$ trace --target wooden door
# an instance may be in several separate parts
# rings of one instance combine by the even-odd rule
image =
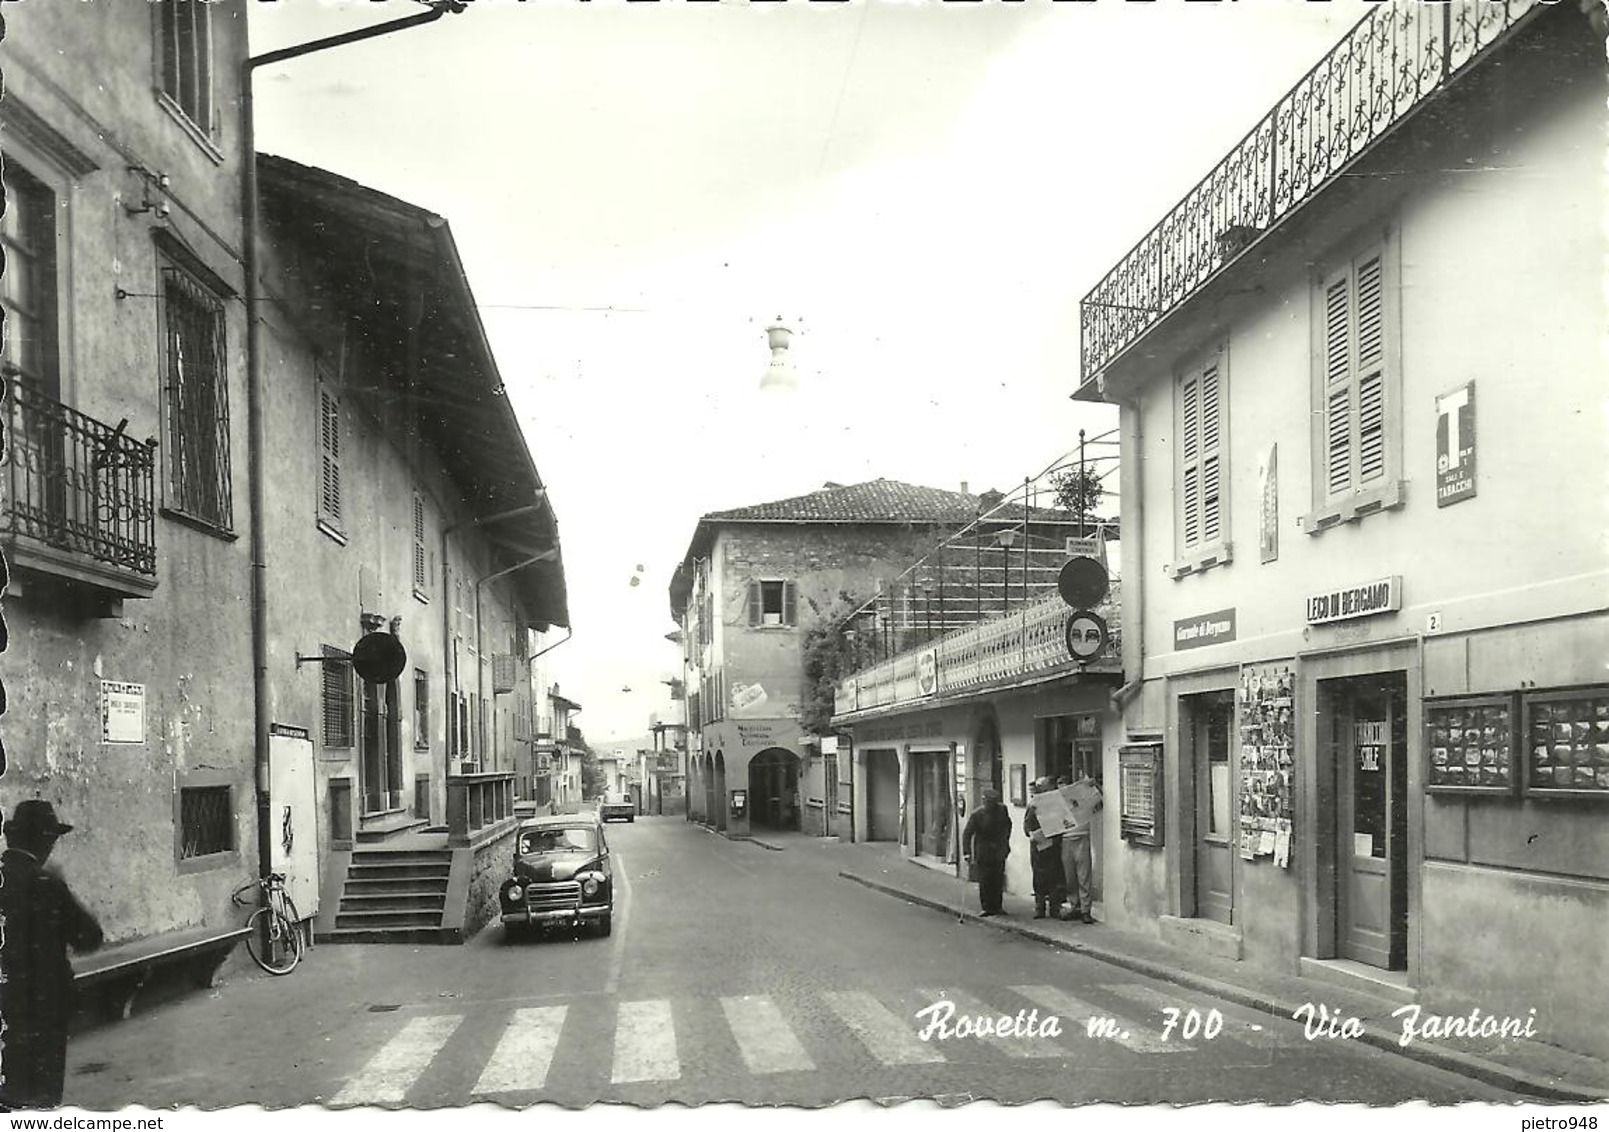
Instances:
[[[1364,678],[1347,682],[1336,711],[1339,809],[1337,859],[1340,864],[1337,892],[1339,950],[1342,956],[1382,968],[1402,968],[1406,955],[1406,677],[1395,674],[1384,678]]]
[[[1192,700],[1192,752],[1195,776],[1195,892],[1197,917],[1227,924],[1233,924],[1236,830],[1234,796],[1234,761],[1231,757],[1234,702],[1229,697],[1205,696]]]

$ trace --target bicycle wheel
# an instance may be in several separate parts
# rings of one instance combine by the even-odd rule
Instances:
[[[294,951],[293,966],[301,960],[307,948],[307,937],[304,933],[303,922],[290,895],[282,891],[280,895],[281,904],[279,910],[281,915],[291,927],[290,933]]]
[[[274,975],[288,974],[296,965],[301,955],[301,939],[298,927],[274,909],[258,908],[248,920],[247,950],[254,962],[263,970]],[[265,923],[267,938],[264,942]]]

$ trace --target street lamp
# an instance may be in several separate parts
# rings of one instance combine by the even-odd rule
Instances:
[[[1015,540],[1016,533],[1014,529],[1007,528],[997,532],[996,541],[1003,551],[1002,568],[1003,598],[1003,615],[1009,608],[1009,552]]]

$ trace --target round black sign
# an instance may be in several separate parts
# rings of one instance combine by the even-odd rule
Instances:
[[[1066,643],[1070,655],[1081,663],[1093,660],[1105,650],[1109,639],[1107,624],[1099,615],[1086,609],[1080,609],[1069,615],[1064,630]]]
[[[1080,556],[1070,559],[1062,568],[1058,577],[1058,590],[1065,603],[1075,609],[1087,609],[1097,605],[1109,594],[1109,578],[1105,566],[1095,558]]]
[[[364,635],[353,648],[352,657],[353,668],[364,681],[371,684],[384,684],[395,680],[407,665],[407,654],[399,638],[390,632],[375,631]]]

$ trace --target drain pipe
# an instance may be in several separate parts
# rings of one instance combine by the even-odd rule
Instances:
[[[258,868],[261,878],[269,876],[272,860],[272,814],[270,792],[269,723],[272,708],[268,675],[266,480],[264,465],[267,426],[264,417],[264,361],[260,329],[262,297],[259,281],[259,194],[254,127],[253,78],[257,68],[428,23],[466,7],[462,0],[442,0],[419,14],[248,58],[242,63],[240,92],[242,175],[242,258],[245,280],[247,378],[250,598]]]

